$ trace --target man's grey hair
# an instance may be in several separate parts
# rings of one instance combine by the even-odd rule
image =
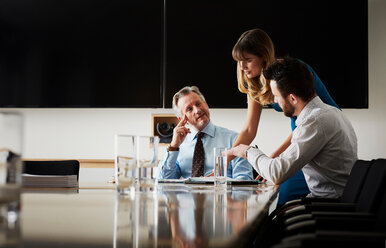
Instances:
[[[205,103],[206,101],[203,95],[197,86],[186,86],[177,92],[173,97],[172,105],[173,109],[178,117],[182,117],[182,115],[181,111],[178,106],[178,102],[180,98],[192,92],[196,93]]]

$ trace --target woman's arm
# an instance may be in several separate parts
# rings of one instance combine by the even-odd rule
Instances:
[[[246,121],[244,127],[238,136],[232,147],[234,147],[240,144],[244,144],[249,145],[254,139],[256,135],[260,118],[262,109],[262,106],[248,96],[247,97],[248,101],[248,105],[247,116]],[[229,162],[235,158],[235,156],[231,155],[227,155],[228,166],[229,166]]]
[[[232,147],[234,147],[240,144],[244,144],[249,145],[254,139],[256,135],[261,114],[262,110],[262,106],[257,102],[252,99],[248,96],[248,107],[246,121],[244,126],[242,130],[236,140]]]
[[[283,144],[270,155],[271,158],[273,158],[277,157],[288,148],[291,143],[292,136],[292,132],[289,137],[285,140]]]

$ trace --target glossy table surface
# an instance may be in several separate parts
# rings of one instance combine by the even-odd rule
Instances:
[[[260,222],[263,216],[267,214],[268,208],[278,187],[264,184],[247,186],[229,186],[224,190],[215,189],[212,185],[159,184],[157,192],[132,192],[128,195],[119,195],[112,189],[45,190],[23,191],[22,196],[20,220],[15,224],[7,227],[1,226],[2,236],[0,240],[0,247],[234,247],[244,243],[249,239],[254,227]]]

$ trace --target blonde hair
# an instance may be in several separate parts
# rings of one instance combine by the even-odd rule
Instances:
[[[252,29],[243,33],[233,48],[232,53],[233,58],[237,61],[237,68],[238,88],[240,92],[248,94],[251,98],[262,105],[266,105],[273,102],[273,95],[268,80],[266,80],[262,71],[260,76],[249,79],[241,68],[240,65],[240,61],[245,59],[245,53],[250,53],[263,59],[264,63],[262,69],[264,70],[275,61],[275,56],[274,45],[267,33],[260,29]]]

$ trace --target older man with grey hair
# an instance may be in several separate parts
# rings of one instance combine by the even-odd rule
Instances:
[[[164,179],[173,179],[193,177],[207,176],[212,174],[214,168],[213,147],[224,147],[231,148],[238,135],[237,133],[228,129],[214,125],[210,120],[210,111],[203,95],[196,86],[192,86],[183,88],[174,95],[173,100],[173,108],[176,112],[179,122],[173,131],[173,138],[167,149],[167,155],[159,164],[159,178]],[[246,159],[240,158],[236,158],[230,162],[227,173],[228,177],[240,180],[253,180],[253,175],[252,168]]]

